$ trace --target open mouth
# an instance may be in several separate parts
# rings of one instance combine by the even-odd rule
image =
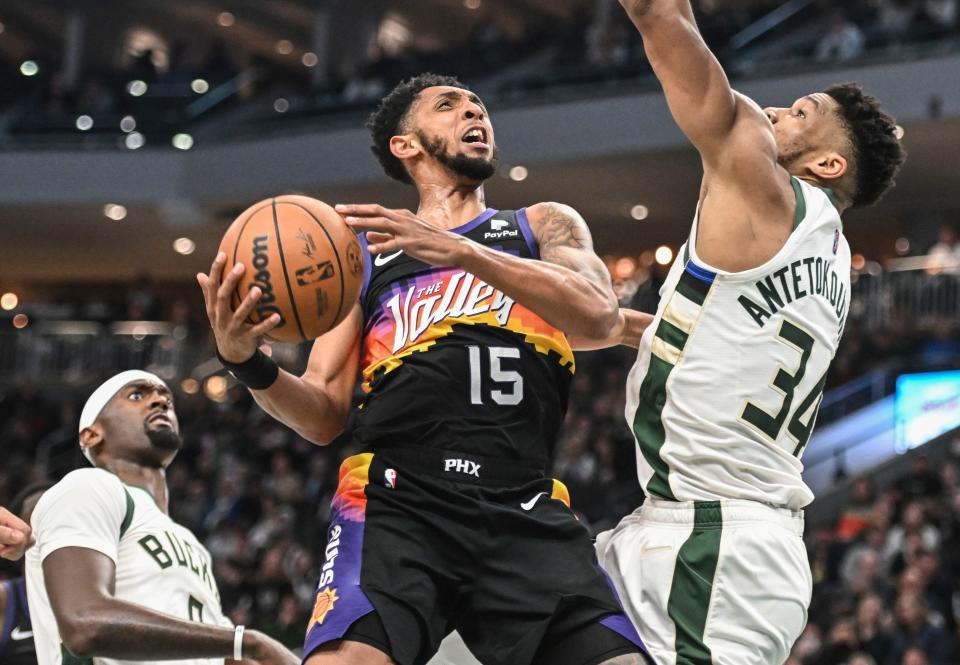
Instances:
[[[489,148],[487,133],[485,128],[478,126],[469,129],[462,137],[462,142],[476,147]]]
[[[147,423],[151,425],[154,424],[159,424],[160,426],[164,426],[168,428],[172,428],[173,426],[172,420],[164,413],[159,413],[151,416],[147,419]]]

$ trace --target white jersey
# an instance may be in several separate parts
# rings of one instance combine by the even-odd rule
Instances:
[[[71,472],[43,495],[36,507],[31,520],[37,543],[26,554],[26,572],[28,599],[39,665],[84,662],[72,657],[63,645],[45,587],[42,561],[56,550],[67,547],[90,548],[109,557],[116,563],[115,597],[180,619],[228,627],[232,625],[222,612],[210,554],[189,530],[176,523],[158,507],[149,493],[142,488],[124,485],[117,476],[101,469],[88,468]],[[221,665],[225,659],[194,659],[158,661],[146,660],[130,661],[93,657],[94,665],[149,665],[162,662],[166,665]]]
[[[737,273],[715,270],[696,256],[697,220],[662,288],[657,316],[643,336],[637,360],[628,377],[625,415],[637,442],[638,477],[645,492],[655,498],[680,501],[751,500],[796,510],[810,503],[814,497],[802,479],[801,455],[813,428],[828,369],[836,351],[848,311],[850,295],[850,254],[837,210],[826,191],[793,178],[798,207],[793,231],[781,250],[763,266]]]

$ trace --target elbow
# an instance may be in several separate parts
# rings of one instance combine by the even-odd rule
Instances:
[[[584,337],[595,340],[603,340],[609,338],[619,321],[619,306],[612,294],[604,296],[587,321],[586,329],[583,332]]]
[[[78,659],[90,659],[102,651],[102,638],[106,632],[104,624],[86,620],[79,616],[73,619],[60,623],[59,628],[64,645],[69,652]]]
[[[345,429],[346,421],[346,417],[342,417],[330,422],[318,423],[313,427],[308,430],[298,430],[298,433],[305,439],[314,445],[321,447],[325,447],[334,441]]]

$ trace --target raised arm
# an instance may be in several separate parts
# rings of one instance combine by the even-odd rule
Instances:
[[[44,581],[64,646],[75,656],[82,658],[98,657],[131,660],[162,660],[204,658],[231,658],[234,653],[234,629],[181,620],[114,597],[115,565],[111,558],[95,550],[79,547],[64,547],[53,552],[43,560]],[[242,655],[262,664],[295,665],[300,660],[274,640],[259,632],[251,630],[244,633]]]
[[[539,245],[542,261],[525,259],[494,249],[433,225],[407,210],[386,209],[378,205],[341,205],[336,207],[354,230],[367,232],[370,254],[402,251],[431,265],[454,265],[462,268],[529,309],[566,334],[593,339],[605,339],[617,321],[618,310],[609,275],[604,265],[594,252],[590,232],[580,215],[570,207],[553,203],[541,203],[527,209],[528,218]]]
[[[343,430],[347,420],[358,369],[362,315],[359,305],[355,305],[344,321],[314,342],[306,372],[299,377],[282,370],[266,386],[248,385],[256,402],[272,416],[315,444],[327,445]],[[240,264],[223,277],[224,256],[221,252],[214,261],[209,275],[197,275],[205,300],[207,314],[212,326],[221,358],[232,364],[256,364],[258,357],[268,368],[271,361],[263,360],[258,340],[278,323],[276,315],[256,325],[247,322],[247,317],[263,293],[254,286],[234,312],[229,300],[245,268]]]

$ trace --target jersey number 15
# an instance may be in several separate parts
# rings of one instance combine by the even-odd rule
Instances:
[[[502,359],[520,359],[520,349],[513,347],[488,347],[489,355],[489,380],[498,386],[489,389],[489,396],[496,404],[506,406],[516,406],[523,400],[523,377],[518,371],[504,370],[501,366]],[[470,371],[470,390],[471,404],[480,405],[484,404],[483,393],[483,382],[481,346],[466,346],[469,355]]]

